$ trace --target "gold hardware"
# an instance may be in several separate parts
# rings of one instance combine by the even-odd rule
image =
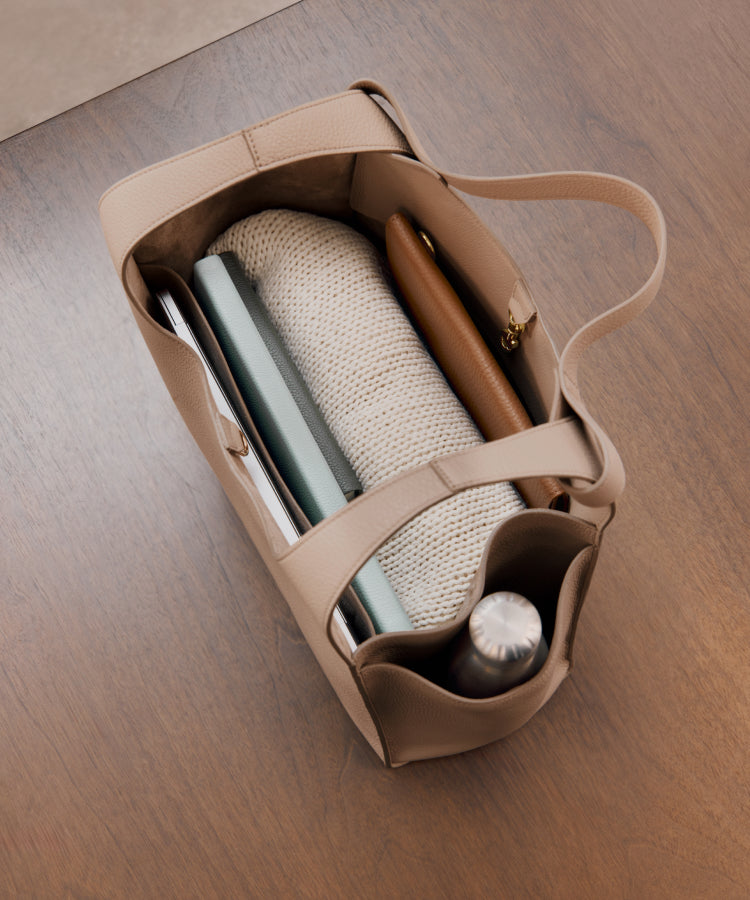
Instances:
[[[420,229],[417,233],[418,238],[420,239],[428,251],[431,257],[434,259],[436,258],[436,251],[431,239],[427,233]]]
[[[242,448],[238,450],[234,448],[228,448],[230,452],[237,456],[244,457],[248,455],[250,449],[249,444],[243,432],[240,430],[240,434],[242,441]]]
[[[519,346],[520,340],[520,336],[526,329],[526,323],[517,323],[509,310],[509,323],[507,328],[501,333],[500,342],[501,346],[505,351],[510,352],[514,350]]]

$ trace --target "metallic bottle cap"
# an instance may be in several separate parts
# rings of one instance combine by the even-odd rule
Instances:
[[[542,638],[542,625],[540,616],[534,605],[521,595],[510,591],[503,591],[487,595],[477,605],[470,616],[469,625],[470,636],[476,650],[491,664],[505,666],[510,663],[516,663],[534,656]]]

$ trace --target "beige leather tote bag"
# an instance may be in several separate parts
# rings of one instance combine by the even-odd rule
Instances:
[[[101,199],[100,212],[111,255],[137,322],[175,402],[287,600],[307,641],[354,723],[387,766],[460,752],[497,740],[523,725],[551,696],[568,672],[576,624],[605,526],[624,485],[623,466],[609,438],[589,414],[579,393],[578,368],[582,353],[594,341],[638,315],[655,296],[662,277],[666,246],[664,220],[653,198],[636,184],[607,174],[572,172],[481,179],[442,172],[429,161],[394,99],[377,84],[363,80],[344,93],[306,105],[136,173],[111,188]],[[194,304],[189,285],[193,264],[231,223],[269,207],[288,207],[356,223],[379,239],[391,213],[407,209],[430,234],[453,273],[481,306],[496,343],[512,320],[527,325],[519,345],[506,359],[511,375],[538,425],[528,431],[439,458],[395,477],[365,493],[288,545],[237,455],[244,443],[238,428],[217,412],[199,359],[188,346],[158,323],[150,290],[167,285],[181,302]],[[332,625],[333,608],[362,564],[403,525],[430,506],[473,486],[540,476],[560,477],[571,499],[570,512],[533,509],[514,514],[493,532],[467,598],[456,619],[435,628],[374,636],[350,652]],[[558,358],[523,277],[508,254],[458,193],[499,200],[587,199],[627,209],[646,224],[656,243],[658,261],[640,291],[577,331]],[[547,662],[531,680],[493,698],[469,699],[451,693],[421,675],[425,661],[441,653],[465,623],[478,597],[506,587],[535,598],[550,640]],[[396,113],[400,129],[372,95],[384,97]]]

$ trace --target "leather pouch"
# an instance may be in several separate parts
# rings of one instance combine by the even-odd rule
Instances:
[[[598,552],[601,535],[625,483],[621,462],[606,432],[592,418],[581,397],[577,373],[581,355],[592,342],[638,315],[655,296],[663,273],[666,245],[664,221],[651,195],[631,182],[606,174],[571,172],[484,179],[443,172],[429,160],[394,98],[375,82],[361,81],[344,93],[308,104],[129,176],[102,196],[100,213],[110,252],[136,321],[174,400],[288,602],[302,632],[352,720],[381,759],[389,766],[468,750],[499,739],[523,724],[545,703],[568,673],[577,620]],[[524,325],[517,347],[508,355],[506,368],[536,426],[405,471],[368,491],[288,544],[236,454],[242,443],[235,425],[220,415],[212,399],[199,358],[186,344],[159,324],[150,290],[169,286],[187,307],[197,308],[189,286],[193,266],[216,237],[237,220],[271,207],[288,207],[350,222],[382,242],[388,218],[398,211],[418,222],[430,235],[455,284],[460,282],[482,310],[483,340],[493,345]],[[426,509],[463,490],[487,483],[557,478],[570,499],[569,512],[532,508],[509,517],[492,532],[470,590],[455,619],[435,628],[371,636],[352,651],[337,638],[332,621],[335,607],[360,568],[399,528]],[[577,331],[558,356],[545,330],[525,280],[505,249],[457,192],[498,200],[589,199],[622,207],[642,219],[653,235],[658,253],[654,270],[640,291]],[[430,665],[452,641],[481,595],[501,587],[535,597],[550,652],[541,670],[527,682],[496,696],[478,700],[455,695],[429,678]],[[395,119],[373,98],[378,94],[390,103]],[[281,482],[280,489],[292,510],[295,500]],[[278,478],[271,456],[266,465]]]
[[[387,220],[385,232],[388,261],[407,305],[425,336],[426,341],[455,391],[487,440],[500,439],[531,427],[532,423],[522,403],[453,288],[432,257],[434,249],[428,236],[422,231],[422,240],[404,215],[396,213]],[[564,507],[565,495],[559,483],[549,477],[521,481],[516,484],[528,507],[559,508]]]

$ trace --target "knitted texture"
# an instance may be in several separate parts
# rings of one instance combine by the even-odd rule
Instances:
[[[375,247],[364,236],[340,222],[290,210],[268,210],[234,224],[209,247],[208,254],[234,252],[271,316],[333,434],[366,490],[398,473],[445,454],[477,445],[484,440],[417,336],[392,291]],[[376,556],[416,629],[432,626],[453,618],[465,597],[489,534],[501,520],[524,507],[512,484],[505,482],[467,490],[421,513],[385,543]]]

